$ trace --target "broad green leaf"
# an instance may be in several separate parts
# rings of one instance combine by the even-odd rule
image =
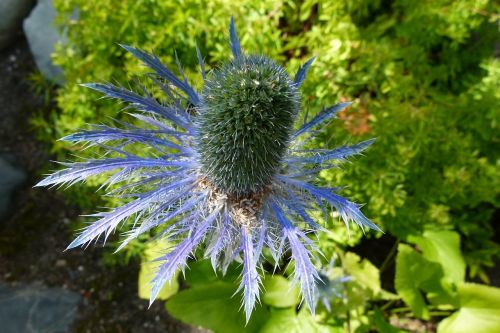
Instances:
[[[297,286],[292,286],[292,283],[284,277],[280,275],[267,275],[263,281],[264,293],[262,297],[262,302],[268,305],[279,308],[294,307],[299,304],[300,300],[300,294],[299,290]]]
[[[348,251],[342,261],[343,268],[344,267],[349,275],[353,277],[353,279],[361,285],[373,291],[374,295],[381,291],[380,278],[379,271],[377,267],[372,264],[369,260],[365,259],[361,260],[361,259],[358,255]]]
[[[465,262],[460,250],[460,237],[457,232],[444,230],[426,230],[422,236],[409,236],[408,240],[413,243],[417,244],[421,249],[425,258],[433,262],[441,264],[443,268],[444,274],[451,282],[458,284],[464,281],[465,275]]]
[[[217,281],[223,281],[232,282],[236,281],[241,273],[241,267],[235,264],[230,265],[225,275],[223,275],[219,272],[215,272],[209,260],[200,260],[190,264],[185,274],[185,279],[186,283],[190,286],[197,286],[210,283]]]
[[[500,333],[500,309],[488,309],[484,308],[480,309],[472,308],[461,308],[461,309],[442,321],[438,326],[437,333],[468,333],[472,332],[477,333]]]
[[[164,240],[157,240],[147,244],[143,254],[143,259],[139,273],[138,284],[138,294],[140,298],[149,300],[151,295],[151,282],[154,277],[158,267],[158,263],[153,261],[155,259],[159,257],[169,246]],[[166,282],[156,298],[159,300],[165,300],[175,294],[179,290],[178,271],[171,282]]]
[[[489,286],[472,283],[464,283],[458,287],[458,292],[460,304],[461,307],[478,308],[489,308],[500,309],[500,288],[497,288]]]
[[[217,333],[232,333],[237,332],[248,333],[257,332],[268,317],[268,312],[261,306],[256,306],[249,323],[245,325],[245,316],[241,308],[241,299],[239,294],[234,295],[237,288],[234,284],[220,281],[216,281],[184,290],[175,295],[168,300],[166,304],[167,311],[174,317],[183,322],[194,325],[198,325],[209,329]]]
[[[438,294],[446,294],[441,285],[440,281],[443,276],[442,267],[438,264],[427,260],[409,246],[401,243],[398,247],[398,254],[396,260],[396,266],[395,287],[398,293],[402,298],[410,307],[415,315],[420,318],[429,319],[429,314],[427,306],[421,291],[432,292]]]
[[[470,283],[464,283],[458,287],[459,302],[461,306],[459,310],[449,317],[443,320],[438,326],[437,333],[467,333],[471,332],[478,333],[493,333],[500,332],[500,289],[482,285]]]
[[[317,323],[307,310],[303,310],[297,314],[294,308],[289,308],[285,309],[275,309],[272,311],[269,319],[258,333],[309,333],[330,333],[343,331],[343,329],[339,331],[339,328],[333,328]]]
[[[185,277],[185,281],[188,285],[193,287],[196,286],[211,283],[217,280],[217,276],[214,271],[209,260],[201,260],[190,264],[188,269],[186,270]]]

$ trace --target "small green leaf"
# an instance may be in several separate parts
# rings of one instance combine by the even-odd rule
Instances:
[[[158,240],[146,244],[143,256],[143,260],[139,274],[138,283],[138,294],[140,298],[149,300],[151,296],[151,282],[155,275],[159,263],[152,261],[159,257],[169,246],[169,244],[162,240]],[[159,293],[156,299],[161,300],[165,300],[177,293],[179,289],[178,272],[176,274],[170,282],[167,281]]]
[[[266,275],[265,279],[263,280],[263,284],[265,292],[262,297],[263,303],[272,306],[280,308],[293,307],[299,304],[300,300],[300,294],[299,290],[297,286],[292,286],[292,283],[284,277],[280,275]]]
[[[461,308],[451,316],[443,320],[438,326],[437,333],[467,333],[471,332],[478,333],[489,333],[500,332],[500,289],[482,285],[470,283],[464,283],[458,287],[458,292]]]
[[[151,282],[156,272],[156,268],[157,264],[153,262],[143,262],[139,273],[138,286],[138,294],[141,299],[145,299],[149,300],[151,296]],[[167,281],[162,288],[158,295],[156,299],[159,300],[165,300],[177,293],[179,289],[178,271],[175,276],[170,283]]]
[[[300,21],[304,22],[305,21],[312,15],[312,10],[315,4],[316,5],[317,4],[316,1],[312,0],[306,0],[301,4],[300,13]]]

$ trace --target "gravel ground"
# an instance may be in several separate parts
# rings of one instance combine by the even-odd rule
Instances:
[[[139,264],[136,260],[125,266],[108,266],[103,263],[103,248],[90,246],[87,250],[63,251],[73,236],[69,225],[80,213],[78,208],[67,204],[60,192],[32,187],[41,177],[40,172],[51,158],[47,152],[48,148],[36,139],[35,129],[29,124],[29,117],[35,113],[55,108],[34,93],[28,77],[34,70],[34,64],[25,40],[21,40],[6,50],[0,52],[0,153],[7,153],[14,156],[18,167],[25,170],[27,174],[27,181],[16,193],[8,215],[0,221],[0,282],[11,284],[32,284],[50,287],[60,287],[79,293],[82,300],[79,305],[77,317],[70,332],[132,332],[136,333],[157,332],[201,332],[203,331],[183,324],[170,317],[164,309],[164,302],[157,302],[148,310],[148,302],[137,298],[137,281]]]

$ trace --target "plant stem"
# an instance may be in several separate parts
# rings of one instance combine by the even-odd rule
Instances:
[[[386,269],[388,265],[392,260],[395,257],[400,240],[398,239],[394,244],[391,249],[389,253],[385,259],[380,267],[379,272],[381,273]]]

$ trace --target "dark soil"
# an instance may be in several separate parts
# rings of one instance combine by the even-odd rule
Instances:
[[[51,157],[47,152],[48,147],[36,139],[35,129],[30,125],[29,119],[34,113],[57,109],[41,96],[36,95],[28,78],[36,69],[25,40],[21,40],[6,50],[0,52],[0,153],[9,153],[15,156],[18,166],[28,174],[27,180],[16,194],[8,216],[0,220],[0,282],[36,284],[40,284],[51,287],[61,287],[80,293],[82,297],[77,318],[70,332],[132,332],[136,333],[149,332],[200,332],[202,331],[181,323],[170,317],[165,310],[163,301],[156,302],[149,310],[147,301],[139,299],[137,295],[137,285],[139,262],[136,260],[125,266],[108,266],[103,261],[103,247],[90,247],[84,251],[79,249],[66,252],[64,250],[74,236],[70,226],[80,213],[79,208],[68,204],[60,192],[32,187],[41,177],[41,171],[46,168]]]
[[[387,233],[378,238],[373,237],[363,239],[363,242],[350,249],[350,250],[367,259],[377,267],[379,267],[380,271],[381,286],[384,289],[391,292],[395,292],[394,282],[395,270],[395,258],[397,251],[398,242],[396,238]]]

